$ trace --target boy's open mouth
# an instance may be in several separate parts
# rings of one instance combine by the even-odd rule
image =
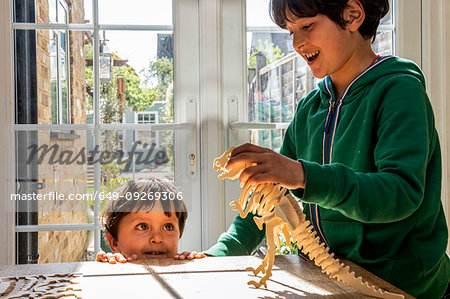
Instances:
[[[155,251],[151,251],[149,252],[144,252],[144,255],[146,256],[153,257],[151,256],[156,257],[161,256],[165,254],[165,252]]]
[[[316,51],[311,53],[305,54],[305,56],[309,63],[310,62],[311,62],[315,60],[318,56],[320,52],[321,51]]]

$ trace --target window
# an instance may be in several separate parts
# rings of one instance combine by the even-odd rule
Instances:
[[[180,247],[201,250],[201,216],[198,178],[196,174],[197,161],[184,157],[199,156],[196,150],[198,144],[195,115],[198,93],[190,87],[189,97],[181,90],[187,90],[184,86],[195,86],[196,82],[188,82],[192,78],[198,78],[198,64],[186,71],[186,66],[195,61],[191,55],[199,50],[183,43],[199,43],[194,38],[174,40],[173,2],[132,0],[125,5],[121,0],[71,0],[33,1],[11,0],[14,10],[13,30],[14,34],[15,114],[16,190],[8,196],[14,200],[16,215],[15,232],[16,246],[15,263],[38,263],[92,260],[101,248],[108,250],[99,218],[105,199],[111,198],[111,192],[130,180],[152,177],[170,180],[182,194],[190,215]],[[177,5],[176,16],[183,30],[196,31],[197,23],[187,18],[180,19],[178,12],[187,2],[174,1]],[[173,55],[176,46],[190,48],[186,55]],[[117,152],[120,159],[109,159]],[[175,82],[174,73],[180,74]]]

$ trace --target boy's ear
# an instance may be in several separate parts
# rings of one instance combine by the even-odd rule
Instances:
[[[106,232],[106,237],[108,242],[110,246],[110,247],[114,253],[120,253],[120,250],[118,246],[117,241],[109,232]]]
[[[356,32],[363,23],[365,19],[365,13],[364,8],[359,0],[350,0],[347,2],[347,6],[344,12],[343,18],[347,23],[347,28],[352,32]]]

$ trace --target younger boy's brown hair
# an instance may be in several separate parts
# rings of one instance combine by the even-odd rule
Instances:
[[[186,220],[188,215],[186,207],[181,197],[181,193],[177,192],[176,188],[172,185],[159,179],[152,178],[148,179],[132,180],[114,192],[111,200],[108,200],[101,214],[101,221],[104,225],[107,233],[108,231],[115,240],[119,239],[117,234],[119,225],[122,218],[128,214],[134,212],[148,212],[152,211],[156,201],[159,201],[166,216],[170,217],[173,212],[178,220],[180,236],[182,236]]]

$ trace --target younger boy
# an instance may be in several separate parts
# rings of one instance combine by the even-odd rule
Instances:
[[[108,201],[102,212],[101,218],[106,230],[106,237],[110,246],[114,253],[98,252],[96,261],[115,263],[116,261],[123,262],[130,261],[134,259],[158,259],[162,258],[189,259],[206,257],[203,253],[191,252],[185,252],[178,254],[178,242],[182,235],[187,215],[187,208],[174,187],[160,180],[153,179],[131,181],[117,191],[118,198]]]

